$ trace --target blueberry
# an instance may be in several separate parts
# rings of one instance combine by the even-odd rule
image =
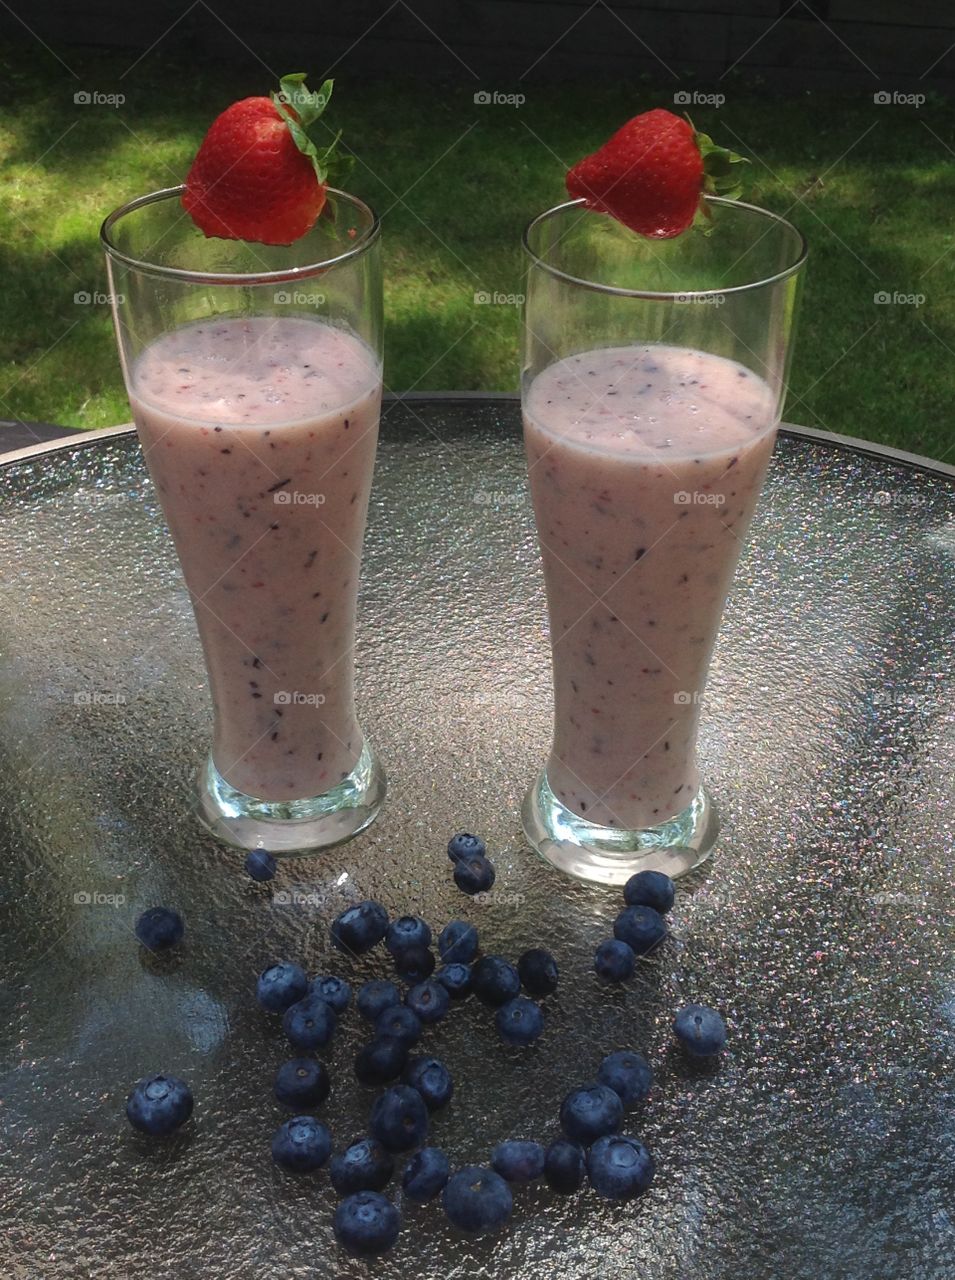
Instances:
[[[394,920],[389,924],[385,937],[386,947],[393,957],[412,947],[429,948],[432,937],[430,926],[421,918],[413,915],[404,915]]]
[[[626,907],[617,917],[614,923],[614,934],[616,938],[627,943],[637,956],[647,954],[662,942],[667,936],[666,924],[662,916],[651,907],[639,905]]]
[[[725,1022],[718,1012],[706,1006],[692,1004],[685,1007],[678,1012],[673,1024],[673,1031],[678,1041],[687,1053],[696,1057],[709,1057],[717,1055],[725,1046],[727,1039],[727,1032]]]
[[[249,852],[245,860],[244,868],[248,875],[256,882],[266,882],[271,880],[275,877],[277,870],[277,861],[271,853],[263,849],[254,849]]]
[[[194,1103],[192,1094],[187,1084],[174,1076],[160,1074],[140,1080],[128,1095],[126,1105],[127,1118],[132,1126],[144,1133],[155,1136],[168,1135],[181,1126],[191,1115]]]
[[[276,1164],[288,1171],[298,1173],[312,1172],[325,1164],[331,1152],[331,1135],[326,1126],[308,1115],[301,1115],[288,1120],[279,1127],[273,1137],[271,1145],[272,1157]]]
[[[452,999],[460,999],[466,996],[471,990],[472,977],[470,967],[464,963],[451,963],[438,970],[434,979],[443,985]]]
[[[408,1047],[412,1046],[420,1037],[422,1029],[421,1021],[413,1010],[403,1005],[393,1005],[382,1011],[375,1023],[376,1035],[395,1038]]]
[[[475,856],[484,856],[486,852],[485,842],[479,837],[467,832],[459,832],[452,837],[447,846],[448,856],[454,863],[464,857]]]
[[[633,1198],[640,1195],[648,1189],[654,1177],[655,1163],[648,1149],[636,1138],[614,1133],[598,1138],[591,1147],[587,1159],[588,1172],[591,1185],[599,1194],[609,1199],[622,1200]]]
[[[273,1085],[273,1093],[278,1102],[293,1109],[318,1107],[327,1097],[330,1090],[330,1083],[327,1071],[323,1064],[316,1059],[300,1057],[282,1063],[275,1074]]]
[[[471,1165],[463,1167],[450,1177],[443,1194],[443,1207],[450,1221],[462,1231],[475,1234],[502,1227],[510,1217],[513,1206],[513,1197],[507,1182],[498,1174],[489,1168]]]
[[[442,929],[438,942],[438,952],[445,964],[458,963],[470,963],[476,956],[479,943],[478,931],[474,925],[460,920],[452,920]]]
[[[618,1131],[623,1117],[623,1105],[617,1093],[607,1086],[599,1083],[594,1083],[572,1090],[565,1097],[560,1108],[560,1124],[566,1135],[573,1140],[588,1146],[598,1137]]]
[[[543,1174],[545,1166],[545,1150],[539,1142],[527,1140],[507,1140],[498,1144],[492,1152],[491,1163],[494,1170],[509,1182],[526,1183],[537,1179]]]
[[[351,953],[360,954],[368,951],[384,938],[388,925],[388,915],[386,909],[379,903],[372,900],[366,900],[343,911],[333,922],[331,928],[331,940],[338,949]]]
[[[517,969],[500,955],[489,955],[483,957],[472,966],[472,989],[481,1001],[488,1006],[497,1007],[519,995],[521,982]]]
[[[328,975],[321,975],[314,978],[310,984],[310,990],[312,994],[329,1004],[337,1015],[344,1013],[351,1000],[351,987],[346,981],[336,976]]]
[[[344,1151],[333,1156],[329,1168],[329,1175],[333,1188],[340,1197],[366,1190],[379,1191],[386,1186],[394,1171],[394,1160],[390,1153],[375,1138],[363,1137],[353,1141]]]
[[[667,874],[657,871],[648,870],[635,873],[626,883],[622,894],[628,906],[643,905],[651,907],[661,914],[665,914],[673,908],[675,896],[675,886],[673,881]]]
[[[408,1048],[403,1041],[390,1036],[378,1036],[363,1047],[356,1056],[354,1064],[354,1073],[359,1083],[365,1085],[380,1086],[397,1078],[401,1073],[407,1060]]]
[[[490,860],[482,855],[470,855],[455,862],[453,876],[456,884],[461,891],[470,896],[490,891],[495,880],[495,869]]]
[[[390,1249],[398,1239],[401,1223],[399,1211],[386,1197],[375,1191],[360,1191],[346,1197],[337,1206],[333,1219],[333,1230],[339,1245],[350,1255],[362,1257],[378,1256]]]
[[[452,1076],[445,1064],[439,1058],[420,1055],[409,1058],[403,1074],[403,1081],[418,1091],[429,1110],[435,1110],[444,1107],[451,1099],[454,1089]]]
[[[428,1125],[428,1111],[420,1092],[408,1085],[401,1084],[392,1086],[379,1095],[372,1106],[369,1121],[369,1132],[389,1151],[404,1151],[421,1144],[427,1135]]]
[[[414,984],[418,983],[429,977],[435,968],[435,959],[433,953],[427,948],[419,946],[410,946],[394,956],[395,969],[403,981]]]
[[[537,1039],[544,1031],[544,1020],[542,1011],[537,1004],[523,996],[517,996],[498,1008],[495,1015],[495,1023],[501,1038],[511,1045],[526,1045]]]
[[[278,962],[265,969],[257,979],[256,996],[261,1006],[271,1012],[283,1012],[291,1005],[302,999],[308,991],[308,981],[304,970],[299,966],[291,962]]]
[[[401,995],[397,986],[389,980],[377,979],[365,982],[359,990],[356,1002],[359,1013],[370,1022],[374,1023],[383,1010],[392,1005],[401,1004]]]
[[[517,967],[521,981],[525,989],[532,995],[540,997],[552,994],[558,987],[558,968],[552,953],[542,948],[533,948],[524,952],[519,958]]]
[[[634,1051],[628,1050],[620,1050],[606,1055],[601,1062],[598,1072],[598,1081],[612,1089],[618,1094],[625,1107],[634,1105],[645,1100],[651,1087],[653,1076],[651,1067],[644,1057]]]
[[[158,906],[147,909],[139,916],[135,925],[135,934],[140,943],[149,950],[157,952],[167,950],[180,942],[184,933],[184,923],[178,912],[165,906]]]
[[[583,1182],[586,1170],[585,1150],[577,1143],[564,1138],[558,1138],[548,1148],[545,1155],[544,1176],[551,1189],[562,1194],[569,1194],[578,1190]]]
[[[616,938],[609,938],[601,942],[596,949],[594,957],[594,967],[599,977],[611,982],[623,982],[633,975],[636,957],[633,948],[627,943]]]
[[[449,1178],[450,1168],[448,1158],[441,1149],[434,1147],[423,1147],[411,1157],[405,1169],[402,1179],[402,1188],[405,1195],[415,1203],[423,1204],[432,1200],[445,1186]]]
[[[309,1050],[325,1047],[330,1041],[335,1029],[337,1021],[336,1015],[330,1004],[310,993],[300,1000],[288,1007],[283,1016],[283,1029],[291,1044],[298,1049]]]
[[[448,1010],[450,1001],[449,993],[441,983],[429,978],[413,986],[406,994],[405,1003],[419,1018],[423,1024],[432,1024],[444,1017]]]

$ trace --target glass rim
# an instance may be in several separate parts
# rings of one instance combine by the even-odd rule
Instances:
[[[533,218],[525,227],[522,237],[522,246],[533,265],[566,282],[593,291],[615,296],[654,301],[671,301],[675,299],[721,297],[730,294],[738,294],[775,284],[795,275],[806,262],[808,255],[808,244],[802,233],[784,217],[755,205],[722,197],[707,197],[707,203],[748,212],[784,228],[794,236],[798,251],[790,265],[771,275],[742,284],[713,289],[699,289],[685,288],[669,291],[636,290],[603,283],[575,276],[549,263],[531,247],[530,238],[535,228],[546,220],[571,209],[586,206],[586,199],[582,197],[554,206]]]
[[[300,266],[254,272],[206,272],[171,266],[138,258],[121,250],[112,239],[113,228],[124,218],[150,205],[181,196],[185,189],[186,184],[160,189],[126,202],[113,210],[101,223],[99,235],[101,245],[110,258],[143,273],[195,284],[237,285],[241,286],[290,282],[318,274],[362,255],[380,237],[381,225],[380,218],[372,207],[359,198],[337,188],[327,187],[327,195],[343,199],[369,216],[369,224],[353,244],[340,254]]]

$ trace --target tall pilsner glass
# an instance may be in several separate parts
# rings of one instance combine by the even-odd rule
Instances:
[[[376,448],[381,392],[382,293],[378,219],[365,204],[342,192],[331,192],[326,212],[307,235],[288,248],[205,238],[181,210],[181,187],[148,195],[114,211],[102,226],[121,361],[141,445],[173,539],[197,620],[216,717],[211,752],[199,775],[199,820],[217,837],[241,847],[303,852],[352,837],[373,820],[385,795],[384,775],[356,719],[353,684],[356,602],[362,544]]]
[[[786,221],[749,205],[712,199],[710,235],[694,229],[668,242],[644,239],[575,201],[550,210],[531,222],[523,240],[529,260],[523,334],[522,397],[530,484],[543,562],[551,632],[555,705],[553,751],[526,797],[521,817],[530,843],[551,863],[578,877],[617,885],[642,868],[684,873],[705,858],[718,834],[714,807],[699,774],[697,743],[701,698],[725,600],[772,452],[785,386],[805,243]]]

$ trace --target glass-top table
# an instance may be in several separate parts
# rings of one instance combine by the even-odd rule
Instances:
[[[3,834],[0,1026],[0,1273],[14,1280],[86,1276],[133,1280],[320,1277],[639,1277],[643,1280],[939,1280],[955,1263],[955,796],[955,469],[791,429],[782,435],[718,643],[703,717],[702,764],[722,813],[715,859],[679,887],[670,943],[622,989],[600,989],[590,964],[620,905],[617,893],[569,881],[530,853],[519,832],[519,800],[549,746],[551,704],[546,614],[514,399],[430,397],[387,405],[365,554],[357,660],[361,717],[390,774],[382,817],[355,841],[310,859],[284,860],[271,886],[256,886],[242,873],[242,855],[203,836],[188,809],[212,714],[191,610],[134,435],[120,429],[0,458],[0,828]],[[423,1050],[444,1057],[455,1075],[456,1096],[431,1129],[455,1165],[483,1161],[502,1137],[554,1138],[562,1094],[593,1077],[602,1054],[623,1046],[647,1053],[657,1077],[649,1103],[626,1123],[656,1154],[658,1178],[644,1199],[615,1207],[588,1191],[562,1198],[542,1186],[518,1191],[510,1229],[473,1242],[456,1235],[437,1206],[403,1207],[403,1232],[393,1253],[369,1265],[348,1261],[333,1242],[327,1172],[297,1180],[273,1168],[268,1141],[285,1113],[271,1098],[272,1073],[288,1054],[280,1029],[253,1002],[254,975],[279,956],[350,979],[391,975],[382,948],[358,963],[331,951],[327,925],[346,903],[365,897],[423,915],[437,928],[456,915],[477,923],[484,951],[516,955],[538,943],[555,951],[563,975],[541,1041],[526,1051],[503,1047],[488,1012],[471,999],[424,1035]],[[134,1080],[161,1069],[186,1078],[196,1097],[195,1117],[175,1139],[151,1144],[126,1125],[124,1099]],[[327,1056],[334,1089],[320,1111],[340,1147],[362,1131],[374,1093],[355,1084],[350,1063],[367,1034],[352,1009]],[[716,1071],[692,1071],[668,1045],[672,1011],[689,1000],[717,1005],[730,1023],[730,1047]],[[484,834],[499,872],[492,901],[473,903],[454,888],[444,844],[462,826]],[[131,930],[138,911],[161,902],[182,910],[187,941],[165,964],[142,955]]]

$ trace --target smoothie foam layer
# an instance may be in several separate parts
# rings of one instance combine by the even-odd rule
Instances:
[[[345,407],[373,389],[381,376],[372,352],[350,333],[313,320],[285,317],[250,317],[198,322],[169,332],[150,345],[136,361],[131,379],[137,399],[156,409],[205,425],[212,423],[259,426],[314,418],[316,414]]]
[[[542,428],[572,443],[619,455],[652,458],[658,450],[665,461],[671,456],[709,454],[738,444],[746,445],[773,424],[773,399],[768,384],[738,363],[696,350],[658,345],[638,347],[611,347],[569,356],[545,369],[531,384],[524,412]]]

